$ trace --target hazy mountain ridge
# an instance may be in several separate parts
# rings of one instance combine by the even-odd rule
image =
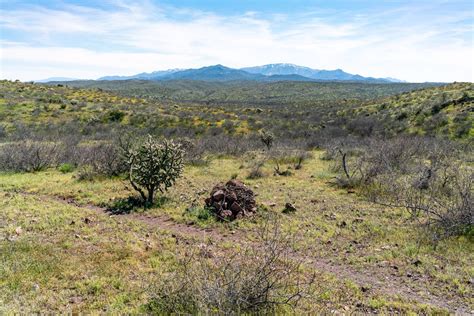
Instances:
[[[402,82],[401,80],[390,78],[379,78],[365,77],[348,73],[341,69],[331,70],[319,70],[297,65],[280,63],[237,69],[226,67],[220,64],[196,69],[173,69],[148,73],[142,73],[130,76],[107,76],[99,78],[98,80],[191,80],[214,81],[229,81],[242,80],[265,81],[350,81],[379,83]]]
[[[170,70],[156,71],[149,73],[142,73],[134,75],[128,76],[106,76],[96,79],[99,80],[128,80],[135,79],[150,80],[168,75],[177,72],[184,70],[182,69],[168,69]]]
[[[71,81],[75,81],[82,80],[78,78],[60,77],[51,77],[49,78],[38,80],[36,80],[36,82],[41,83],[54,82],[59,81],[57,82],[63,81],[61,82]]]

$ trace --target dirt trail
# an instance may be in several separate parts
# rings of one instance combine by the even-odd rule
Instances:
[[[354,268],[348,265],[332,262],[331,258],[322,258],[301,253],[294,253],[294,260],[301,260],[304,264],[309,265],[321,272],[329,273],[335,276],[339,279],[348,279],[356,283],[360,286],[368,287],[370,292],[394,296],[398,296],[404,299],[415,301],[419,303],[431,305],[435,307],[446,309],[453,313],[465,315],[470,314],[470,310],[468,306],[447,299],[428,292],[424,289],[420,287],[416,288],[410,286],[401,279],[395,276],[384,274],[379,271],[375,270],[364,272],[358,271]],[[113,218],[130,220],[140,222],[151,228],[157,228],[162,230],[166,230],[183,239],[192,238],[204,241],[209,239],[218,244],[219,241],[230,240],[241,243],[245,239],[245,231],[236,231],[225,233],[215,229],[206,229],[195,226],[177,222],[166,216],[153,216],[135,213],[119,215],[112,214],[105,208],[90,204],[81,204],[72,199],[26,192],[15,192],[15,193],[28,196],[33,196],[42,200],[54,201],[74,206],[79,208],[91,210],[108,215]]]

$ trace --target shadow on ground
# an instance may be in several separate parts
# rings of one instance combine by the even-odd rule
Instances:
[[[166,203],[170,199],[163,196],[156,199],[154,203],[152,204],[145,202],[140,198],[136,196],[130,196],[128,197],[115,199],[109,203],[106,207],[106,212],[117,215],[129,214],[141,210],[145,210],[149,208],[156,207],[160,207]]]

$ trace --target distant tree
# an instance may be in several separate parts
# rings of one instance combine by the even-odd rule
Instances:
[[[182,150],[180,145],[168,140],[160,142],[156,140],[151,136],[148,136],[144,143],[140,145],[138,149],[134,150],[128,150],[127,157],[129,168],[129,180],[132,186],[141,196],[146,205],[152,205],[154,201],[155,192],[160,190],[161,194],[174,184],[176,180],[180,177],[183,170],[183,166],[184,150]]]

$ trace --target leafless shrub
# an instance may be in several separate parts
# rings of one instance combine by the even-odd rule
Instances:
[[[296,170],[300,170],[303,166],[304,161],[312,157],[311,153],[301,150],[299,150],[295,152],[295,161],[293,164],[294,169]]]
[[[406,208],[415,219],[428,228],[432,235],[436,240],[444,237],[461,234],[472,229],[474,223],[473,202],[472,194],[474,175],[473,169],[463,162],[458,154],[456,146],[450,142],[433,139],[411,138],[413,139],[396,139],[384,142],[371,142],[364,155],[360,160],[363,180],[363,189],[372,200],[378,203],[391,206]]]
[[[264,177],[264,174],[262,170],[261,169],[264,165],[264,161],[259,161],[254,163],[247,177],[247,179],[258,179]]]
[[[276,166],[274,168],[274,175],[285,176],[291,176],[292,174],[291,170],[288,168],[285,170],[280,169],[280,165],[278,161],[276,161]]]
[[[77,179],[80,181],[91,181],[97,178],[98,177],[98,173],[89,165],[85,165],[79,167],[77,175]]]
[[[198,253],[186,253],[184,258],[178,262],[178,268],[165,279],[158,282],[152,290],[154,298],[146,306],[146,311],[150,313],[163,314],[208,314],[229,315],[252,314],[271,314],[288,312],[297,305],[300,300],[307,297],[314,282],[314,276],[306,277],[299,271],[301,263],[292,256],[293,238],[282,233],[278,225],[271,225],[267,224],[259,230],[257,242],[251,242],[248,246],[235,250],[234,254],[224,253],[214,253],[212,247],[207,245],[200,245]]]
[[[185,152],[185,156],[184,159],[185,163],[196,166],[207,165],[209,161],[206,156],[206,152],[204,147],[202,143],[198,140],[193,140],[189,138],[182,138],[177,141]]]
[[[124,161],[124,158],[120,149],[115,143],[106,143],[82,145],[78,146],[79,157],[79,164],[82,166],[89,166],[83,169],[89,171],[85,172],[89,175],[94,174],[98,176],[105,176],[109,177],[113,176],[117,176],[127,171],[127,167]]]
[[[473,169],[454,162],[439,168],[431,168],[435,166],[418,167],[420,171],[397,177],[388,175],[381,176],[378,185],[373,185],[369,191],[372,199],[378,203],[386,205],[405,208],[409,211],[412,217],[428,228],[435,240],[441,239],[445,237],[467,233],[473,229],[474,221],[473,194],[474,173]]]
[[[357,148],[345,146],[342,142],[339,147],[335,147],[337,154],[334,159],[333,170],[341,173],[336,178],[336,185],[342,188],[352,188],[358,185],[361,181],[363,174],[362,166],[360,158],[362,154]]]
[[[304,150],[298,149],[294,149],[290,147],[274,147],[269,151],[267,153],[267,159],[275,164],[274,171],[274,175],[288,176],[292,175],[291,169],[298,170],[302,168],[304,162],[312,156],[310,152]],[[286,164],[286,169],[282,168]]]
[[[232,136],[225,134],[221,134],[214,136],[207,136],[203,137],[198,140],[198,146],[202,147],[205,152],[213,154],[220,155],[240,156],[252,150],[259,148],[259,141],[253,136],[244,137],[240,136]]]
[[[409,172],[413,161],[421,157],[425,157],[429,156],[431,151],[433,157],[437,156],[433,150],[433,144],[427,139],[416,137],[401,137],[388,140],[378,139],[370,139],[362,148],[363,154],[359,159],[359,165],[361,165],[361,176],[366,184],[378,175],[387,173],[394,174],[399,173],[404,174]]]
[[[23,140],[17,142],[7,143],[0,146],[0,169],[5,171],[26,172],[32,172],[41,171],[58,163],[58,146],[56,142],[46,141]]]

